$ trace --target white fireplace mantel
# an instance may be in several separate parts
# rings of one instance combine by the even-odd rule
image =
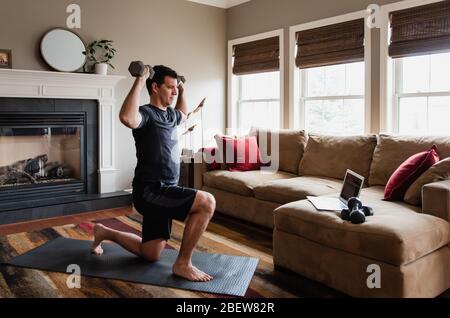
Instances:
[[[0,69],[0,97],[35,98],[87,99],[98,100],[99,104],[99,192],[104,193],[116,191],[116,174],[115,135],[115,115],[114,106],[115,102],[114,87],[121,80],[125,78],[124,76],[101,75],[77,73],[69,73],[42,71],[7,69]]]

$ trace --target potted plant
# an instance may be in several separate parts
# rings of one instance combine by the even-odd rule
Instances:
[[[89,44],[83,54],[87,56],[87,61],[92,62],[95,68],[95,74],[106,75],[107,71],[108,65],[115,69],[113,65],[109,62],[114,58],[116,51],[112,46],[113,41],[107,40],[97,40]]]

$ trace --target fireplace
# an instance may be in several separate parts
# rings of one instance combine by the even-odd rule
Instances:
[[[0,224],[5,224],[119,207],[128,207],[131,202],[131,194],[116,187],[116,149],[115,126],[118,120],[114,109],[116,103],[114,90],[117,83],[126,77],[112,75],[104,76],[88,74],[6,69],[0,69]]]
[[[98,159],[97,149],[98,145],[97,110],[97,101],[83,100],[0,98],[0,202],[80,194],[98,193],[97,179]]]

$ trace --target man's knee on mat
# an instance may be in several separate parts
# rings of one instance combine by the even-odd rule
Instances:
[[[144,243],[141,245],[140,252],[140,256],[146,260],[150,262],[155,262],[159,260],[161,253],[165,246],[166,242],[161,240],[158,240],[158,242],[150,242]]]

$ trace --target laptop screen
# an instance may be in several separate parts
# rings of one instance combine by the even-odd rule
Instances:
[[[358,197],[362,186],[364,181],[364,177],[357,175],[357,174],[350,171],[347,171],[344,182],[341,192],[341,198],[346,201],[350,198],[353,197]]]

